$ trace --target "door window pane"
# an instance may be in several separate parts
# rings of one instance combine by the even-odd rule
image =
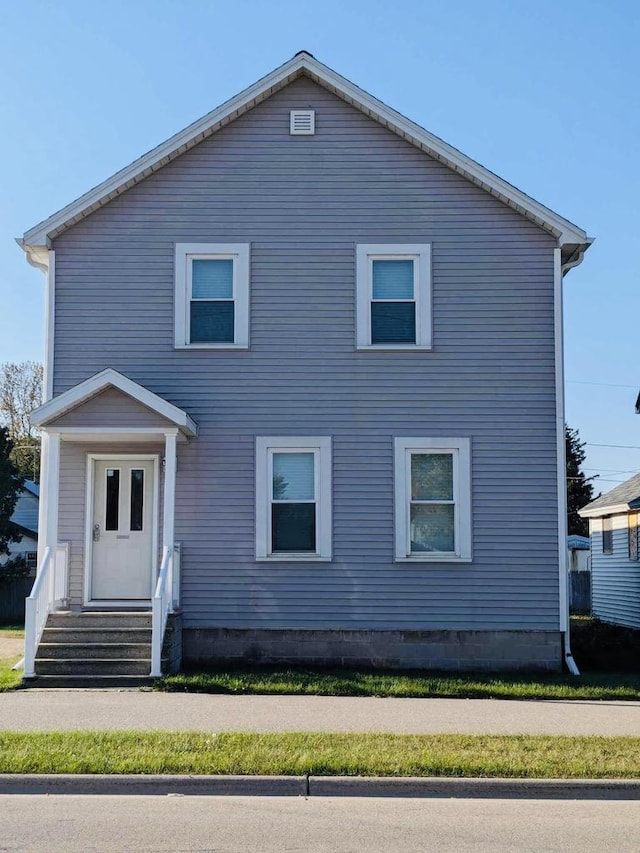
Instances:
[[[411,553],[433,551],[451,553],[455,551],[454,504],[412,504],[410,508],[410,527]]]
[[[395,260],[372,260],[372,294],[374,300],[414,300],[414,260]]]
[[[106,507],[105,530],[110,531],[117,531],[119,528],[119,496],[120,474],[119,469],[106,469]]]
[[[272,552],[316,552],[316,538],[315,503],[273,503],[272,508]]]
[[[144,480],[144,469],[132,469],[131,474],[130,520],[130,531],[143,531],[143,522]]]
[[[411,500],[435,501],[440,500],[453,500],[453,456],[449,453],[427,453],[423,454],[411,453]]]
[[[308,500],[313,501],[315,497],[314,478],[314,453],[273,453],[273,491],[272,496],[273,500],[303,501]]]
[[[415,302],[371,302],[371,344],[415,343],[416,339],[415,308]]]
[[[233,299],[233,259],[192,259],[192,299]]]

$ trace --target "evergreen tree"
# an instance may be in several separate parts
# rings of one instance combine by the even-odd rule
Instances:
[[[11,460],[11,456],[13,449],[13,443],[9,437],[6,427],[0,427],[0,552],[9,553],[9,542],[19,542],[22,537],[19,531],[11,521],[11,517],[14,511],[17,500],[24,481]]]
[[[586,456],[584,449],[585,442],[580,441],[578,430],[565,426],[566,462],[568,535],[589,536],[588,520],[580,517],[577,511],[594,499],[592,482],[596,477],[587,478],[581,468]]]

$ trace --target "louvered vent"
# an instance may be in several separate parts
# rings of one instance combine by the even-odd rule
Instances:
[[[314,135],[315,131],[315,110],[290,110],[290,135]]]

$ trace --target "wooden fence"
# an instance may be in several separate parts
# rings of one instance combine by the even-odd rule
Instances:
[[[569,596],[570,612],[576,614],[591,614],[591,573],[584,571],[569,571]]]
[[[25,615],[25,599],[30,594],[34,581],[33,577],[18,577],[14,578],[0,578],[0,625],[19,625],[24,623]]]

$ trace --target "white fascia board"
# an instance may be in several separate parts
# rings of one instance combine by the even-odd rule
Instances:
[[[56,397],[33,411],[31,417],[32,424],[45,427],[47,423],[79,405],[109,387],[114,387],[172,422],[186,434],[192,436],[197,435],[197,426],[187,413],[130,379],[111,368],[107,368]]]
[[[591,240],[582,229],[552,211],[445,142],[367,93],[305,52],[301,52],[260,80],[132,163],[73,202],[26,232],[21,244],[28,254],[46,245],[48,240],[124,191],[245,112],[303,73],[308,74],[313,80],[495,196],[557,237],[560,245],[573,244],[588,246]]]
[[[597,508],[591,509],[584,508],[578,511],[579,516],[585,518],[592,518],[603,517],[615,514],[621,514],[630,512],[630,508],[628,503],[622,503],[620,504],[614,504],[607,506],[601,506]]]

